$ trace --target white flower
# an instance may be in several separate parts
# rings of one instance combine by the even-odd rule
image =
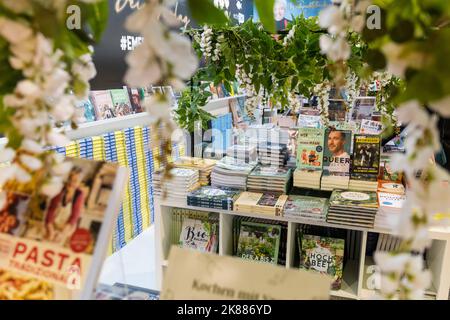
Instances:
[[[381,275],[380,278],[380,290],[385,294],[394,294],[398,289],[398,280],[397,278],[393,278],[387,275]]]
[[[395,110],[395,114],[396,114],[399,121],[404,124],[412,123],[416,124],[420,124],[428,122],[429,117],[427,113],[417,100],[411,100],[402,104]]]
[[[447,118],[450,117],[450,95],[439,100],[430,102],[429,105],[430,108],[437,112],[442,116]]]
[[[162,71],[152,51],[150,50],[143,44],[136,48],[134,51],[127,55],[126,60],[129,66],[129,68],[125,76],[125,82],[129,85],[133,87],[138,87],[147,86],[150,84],[157,83],[161,79],[162,75]]]
[[[61,97],[61,98],[53,108],[51,111],[52,116],[54,117],[56,121],[66,121],[70,119],[74,115],[75,109],[73,106],[75,102],[74,97],[70,95],[65,95]]]
[[[0,167],[0,185],[2,186],[8,181],[12,179],[15,175],[16,167],[14,166],[6,166],[4,167]]]
[[[345,30],[346,26],[346,22],[344,18],[342,13],[338,7],[334,6],[329,6],[319,12],[319,19],[318,21],[321,28],[328,28],[328,32],[333,35],[337,35],[341,33]]]
[[[96,73],[96,69],[92,61],[92,57],[91,54],[85,54],[81,56],[73,63],[71,70],[74,75],[81,80],[86,82],[95,77]]]
[[[29,169],[34,171],[39,169],[42,168],[42,162],[41,160],[37,158],[26,154],[22,154],[20,157],[20,160],[21,164],[25,166]]]
[[[14,173],[14,175],[16,179],[19,183],[26,183],[30,181],[31,179],[31,175],[25,170],[20,166],[16,164],[11,165],[15,168]]]
[[[185,84],[185,83],[177,78],[173,77],[169,79],[169,83],[172,88],[176,91],[180,91],[184,89],[186,85]]]
[[[8,148],[2,148],[2,150],[0,150],[0,163],[2,163],[9,162],[13,160],[16,154],[15,150],[12,149],[12,148],[6,147]]]
[[[37,142],[33,140],[29,139],[25,139],[22,141],[21,148],[27,151],[35,154],[39,154],[43,152],[43,149],[41,145]]]
[[[159,119],[167,120],[171,120],[171,115],[170,111],[171,107],[170,102],[162,97],[158,96],[153,96],[146,98],[143,103],[143,104],[150,116],[154,117],[155,121]]]
[[[328,34],[324,34],[320,36],[319,40],[321,51],[324,55],[325,54],[330,51],[333,45],[333,40]]]
[[[64,146],[71,142],[70,141],[64,134],[59,133],[54,130],[51,130],[47,135],[47,139],[50,145],[57,146]]]
[[[52,198],[56,196],[62,189],[64,184],[63,183],[63,179],[60,177],[55,176],[51,177],[49,181],[43,184],[40,190],[40,192],[48,197]]]
[[[19,22],[4,17],[0,17],[0,36],[6,39],[9,43],[16,44],[24,41],[32,36],[32,29]]]
[[[363,15],[357,15],[351,18],[351,28],[355,31],[357,32],[361,32],[364,28],[365,22],[366,24],[365,16]]]
[[[399,273],[403,271],[407,262],[408,262],[410,255],[405,253],[397,254],[392,254],[388,252],[382,251],[376,251],[374,254],[374,260],[380,268],[382,273]]]
[[[2,0],[2,4],[10,10],[16,13],[23,13],[28,12],[33,9],[32,8],[32,3],[28,0]]]
[[[396,44],[392,42],[389,42],[382,47],[382,51],[387,59],[387,71],[395,76],[403,78],[409,63],[405,56],[404,51],[404,46]]]
[[[52,167],[52,171],[55,175],[60,176],[65,176],[69,173],[72,168],[72,163],[67,161],[56,164]]]

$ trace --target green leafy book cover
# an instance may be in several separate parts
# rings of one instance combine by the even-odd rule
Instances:
[[[298,232],[300,248],[300,268],[302,269],[313,270],[333,277],[332,290],[339,290],[342,284],[344,252],[345,240],[341,239],[302,234]]]
[[[308,128],[300,128],[298,133],[297,142],[297,167],[302,169],[306,169],[321,170],[323,165],[324,136],[324,129]]]
[[[342,206],[355,207],[353,206],[372,208],[378,208],[377,196],[377,192],[363,191],[352,191],[338,190],[334,190],[330,198],[330,206]]]
[[[112,99],[114,116],[116,117],[128,115],[133,113],[127,90],[121,89],[111,89],[110,92]]]
[[[281,231],[281,226],[277,225],[266,224],[243,221],[240,226],[239,239],[238,241],[237,256],[246,259],[266,263],[277,264],[279,251]]]

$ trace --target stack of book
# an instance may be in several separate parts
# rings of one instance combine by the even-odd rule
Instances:
[[[378,192],[379,210],[375,220],[375,226],[379,228],[389,229],[390,230],[397,226],[404,203],[406,200],[406,196],[401,194],[388,193],[384,192]]]
[[[264,165],[281,166],[279,167],[286,165],[288,158],[289,158],[287,144],[283,144],[266,142],[262,142],[258,144],[258,152],[259,162]]]
[[[327,129],[325,132],[324,146],[323,167],[324,171],[321,180],[321,190],[348,189],[350,168],[350,153],[352,141],[352,131],[346,130]]]
[[[376,214],[378,208],[377,193],[365,191],[366,192],[338,190],[334,190],[330,198],[330,205],[327,217],[327,222],[337,224],[362,227],[373,228]]]
[[[170,169],[171,179],[163,179],[163,171],[156,171],[153,175],[153,185],[154,195],[157,197],[161,197],[165,199],[170,200],[177,202],[182,202],[186,203],[186,199],[188,194],[192,191],[200,187],[199,180],[199,174],[198,170],[177,168]]]
[[[247,186],[247,178],[250,173],[255,167],[256,163],[245,163],[244,161],[240,161],[230,157],[225,157],[218,161],[212,171],[211,176],[211,185],[214,187],[224,187],[235,188],[241,190],[246,190]]]
[[[288,218],[294,218],[305,219],[313,221],[321,222],[325,222],[328,210],[328,199],[324,198],[305,196],[289,195],[284,208],[283,215]]]
[[[380,174],[378,178],[378,184],[377,191],[379,192],[392,193],[401,195],[405,194],[405,188],[402,181],[403,179],[403,174],[398,172],[394,172],[390,167],[389,163],[386,160],[380,169]]]
[[[380,233],[378,237],[376,249],[376,251],[395,251],[399,249],[401,244],[401,238],[392,235]]]
[[[283,209],[288,197],[287,195],[278,195],[270,193],[260,193],[244,192],[239,195],[238,199],[234,202],[234,211],[249,213],[260,214],[275,216],[281,216]]]
[[[297,142],[297,168],[294,174],[294,186],[303,188],[320,189],[320,185],[322,173],[323,161],[324,137],[324,129],[308,128],[300,128],[298,133]]]
[[[215,166],[216,160],[193,157],[182,156],[177,159],[172,165],[176,168],[182,168],[198,170],[199,172],[199,183],[203,186],[210,184],[210,176],[214,166]]]
[[[378,184],[377,179],[379,174],[380,162],[381,139],[379,135],[354,135],[354,144],[353,157],[349,185],[349,189],[365,191],[377,191]]]
[[[228,210],[233,210],[233,203],[240,193],[240,191],[236,189],[226,188],[217,188],[210,186],[204,186],[188,194],[187,199],[187,204],[190,206],[195,206],[209,208]]]
[[[256,146],[246,144],[244,145],[234,145],[230,146],[227,150],[227,156],[235,159],[243,161],[247,163],[251,162],[255,162],[257,159],[257,150]]]
[[[291,176],[291,169],[284,167],[280,167],[257,165],[254,169],[249,175],[247,181],[247,191],[258,192],[287,193]]]

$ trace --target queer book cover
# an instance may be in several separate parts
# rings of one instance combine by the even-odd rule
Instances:
[[[329,173],[333,173],[348,174],[350,169],[350,164],[351,160],[350,157],[352,137],[352,132],[348,130],[339,130],[327,129],[325,132],[324,146],[323,167],[324,171],[328,171]]]
[[[324,129],[308,128],[300,128],[298,133],[297,142],[297,168],[306,169],[321,170],[323,163],[324,137]]]
[[[237,256],[241,258],[264,263],[277,264],[279,250],[281,231],[281,226],[269,224],[255,223],[243,221],[240,226],[239,240],[238,241]]]
[[[345,245],[345,240],[336,238],[323,237],[311,235],[302,234],[298,232],[299,237],[298,242],[300,244],[300,268],[302,269],[313,270],[333,277],[332,290],[338,290],[341,288],[343,272],[344,249]]]
[[[351,172],[352,178],[353,176],[368,175],[377,177],[379,173],[380,161],[380,156],[381,140],[380,136],[376,135],[354,135],[354,144],[353,159]]]
[[[109,90],[97,90],[95,91],[91,91],[90,98],[95,108],[96,120],[100,120],[107,119],[116,117],[115,116],[112,98]]]
[[[70,159],[71,169],[65,179],[61,191],[53,197],[49,197],[16,191],[27,189],[17,183],[7,184],[0,194],[4,199],[0,213],[0,300],[5,299],[21,300],[25,299],[42,300],[59,299],[88,298],[92,293],[105,256],[112,228],[120,208],[121,191],[116,180],[119,167],[115,164],[78,159]],[[111,196],[111,204],[106,204],[103,200],[105,194]],[[121,174],[122,189],[125,181],[125,175]]]
[[[131,114],[133,113],[132,109],[127,90],[123,89],[114,89],[110,90],[111,95],[113,104],[113,109],[114,115],[115,117],[119,117]]]

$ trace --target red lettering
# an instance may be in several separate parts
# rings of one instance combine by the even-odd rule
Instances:
[[[69,257],[69,255],[61,253],[58,253],[58,255],[60,258],[60,262],[58,268],[58,270],[61,270],[63,266],[64,262],[65,259]]]
[[[18,254],[22,254],[26,252],[27,248],[26,244],[25,243],[17,242],[14,252],[13,257],[14,257]]]
[[[78,266],[78,267],[80,271],[81,274],[81,261],[79,257],[78,257],[73,261],[72,266]]]
[[[38,260],[38,248],[34,246],[28,255],[25,260],[25,262],[28,262],[30,260],[37,264]]]
[[[54,251],[50,250],[48,250],[44,252],[44,259],[41,264],[46,267],[49,267],[53,265],[53,261]]]

